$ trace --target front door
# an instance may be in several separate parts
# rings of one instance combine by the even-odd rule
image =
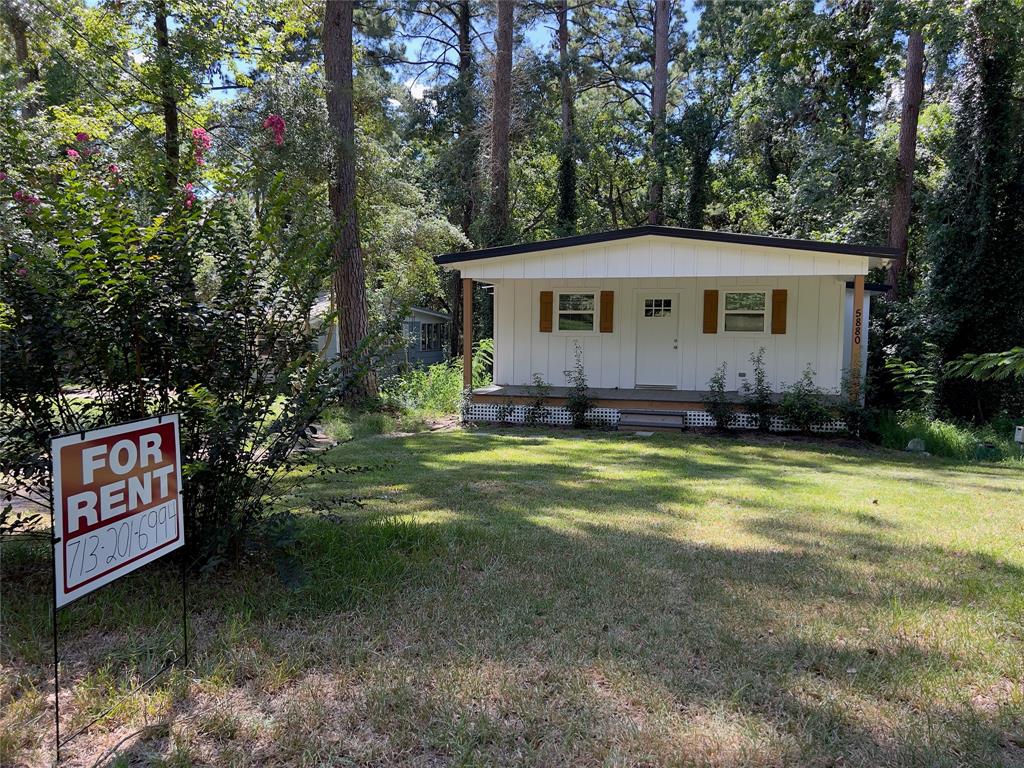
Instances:
[[[668,292],[640,294],[638,302],[636,381],[636,387],[676,388],[679,380],[678,321],[680,307],[678,293]]]

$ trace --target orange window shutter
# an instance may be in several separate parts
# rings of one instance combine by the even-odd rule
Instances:
[[[552,320],[553,312],[553,291],[542,291],[540,294],[540,310],[539,331],[548,333],[552,332],[553,324]]]
[[[716,290],[705,290],[703,301],[703,333],[708,334],[717,334],[719,292]]]
[[[772,291],[772,307],[771,330],[771,334],[785,334],[787,326],[787,290],[783,289],[776,289]]]
[[[609,333],[613,332],[614,301],[614,291],[601,291],[600,296],[600,319],[599,328],[601,333]]]

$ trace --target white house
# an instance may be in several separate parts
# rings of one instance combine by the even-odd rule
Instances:
[[[896,256],[894,249],[657,226],[641,227],[442,255],[436,261],[446,269],[460,271],[468,298],[474,281],[494,288],[494,387],[472,393],[473,405],[522,404],[536,373],[553,386],[551,405],[563,403],[567,373],[573,366],[576,341],[581,346],[587,378],[606,420],[617,421],[622,413],[658,411],[679,414],[698,409],[708,381],[722,362],[726,363],[728,391],[738,392],[750,376],[750,354],[764,347],[766,372],[776,392],[798,379],[809,364],[820,388],[838,393],[848,371],[862,372],[850,380],[853,397],[859,397],[866,356],[869,299],[873,286],[864,287],[865,274]],[[465,300],[465,337],[471,336],[471,302]],[[467,388],[471,345],[466,343]]]

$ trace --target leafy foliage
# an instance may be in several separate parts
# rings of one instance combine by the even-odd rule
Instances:
[[[787,421],[802,432],[809,433],[813,425],[832,419],[832,412],[824,403],[825,394],[815,383],[815,373],[809,364],[799,379],[787,388],[783,394],[779,409],[780,415]]]
[[[953,376],[964,376],[977,380],[1002,380],[1010,378],[1024,378],[1024,347],[1017,346],[1005,352],[979,354],[981,355],[967,354],[949,363],[946,371]]]
[[[753,384],[746,380],[743,385],[744,404],[747,411],[757,417],[758,429],[764,432],[769,431],[771,415],[774,408],[771,387],[767,379],[764,364],[765,347],[760,347],[758,351],[750,355],[753,375]]]
[[[708,382],[706,392],[703,397],[703,402],[706,410],[715,420],[717,427],[723,431],[730,429],[734,411],[734,407],[727,397],[726,392],[727,365],[723,361]]]
[[[593,403],[585,371],[582,347],[578,341],[574,343],[574,366],[572,370],[564,372],[569,385],[569,391],[566,398],[566,407],[571,416],[573,426],[577,428],[587,427],[587,414]]]
[[[199,203],[183,198],[151,221],[137,208],[138,191],[95,149],[18,178],[40,202],[32,205],[4,202],[7,237],[3,269],[16,278],[4,283],[3,302],[12,317],[3,333],[5,380],[0,402],[3,477],[19,493],[47,504],[49,436],[172,411],[181,413],[187,537],[193,559],[209,567],[272,539],[286,545],[291,539],[287,517],[274,511],[273,500],[288,489],[292,450],[324,405],[344,392],[371,362],[370,345],[339,366],[332,366],[311,352],[318,329],[306,320],[323,278],[321,248],[309,238],[302,217],[304,186],[275,179],[258,214],[239,199]],[[216,290],[200,303],[196,278],[201,263],[208,263]]]

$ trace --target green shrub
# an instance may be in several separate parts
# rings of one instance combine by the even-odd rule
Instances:
[[[459,413],[463,390],[463,372],[461,358],[448,362],[435,364],[426,368],[413,368],[385,379],[381,387],[381,401],[385,408],[400,414],[411,415],[417,420]],[[493,364],[493,339],[483,339],[474,346],[473,367],[473,389],[488,386],[491,382],[490,370]]]
[[[552,386],[546,383],[540,373],[533,373],[533,383],[529,391],[529,395],[532,399],[526,413],[525,420],[527,425],[533,425],[542,424],[546,421],[547,413],[546,399],[550,396]]]
[[[570,388],[566,402],[566,407],[571,416],[572,424],[575,428],[582,428],[587,426],[587,414],[593,403],[585,373],[582,348],[578,341],[575,344],[575,361],[573,370],[565,372]]]
[[[715,420],[718,428],[722,430],[729,430],[734,409],[732,404],[727,400],[725,387],[727,366],[723,361],[708,381],[707,390],[703,398],[705,409]]]
[[[460,364],[452,362],[435,364],[427,368],[414,368],[390,378],[383,383],[381,390],[381,401],[385,407],[398,412],[413,412],[432,415],[444,415],[458,412],[463,386],[463,376]]]
[[[815,373],[809,364],[798,381],[793,384],[784,392],[780,407],[780,415],[793,426],[802,432],[809,432],[812,426],[832,419],[833,415],[830,409],[825,405],[823,391],[814,384]]]
[[[936,456],[964,461],[983,460],[1020,460],[1020,451],[1012,441],[1012,420],[1003,418],[981,427],[962,425],[938,419],[929,419],[923,414],[912,412],[886,412],[879,415],[875,423],[878,440],[884,447],[903,451],[911,440],[919,439],[923,442],[925,451]]]
[[[758,429],[765,432],[769,431],[773,406],[771,389],[766,376],[764,365],[765,348],[761,346],[756,353],[752,353],[749,358],[753,368],[753,384],[745,380],[743,385],[744,403],[746,410],[757,418]]]

